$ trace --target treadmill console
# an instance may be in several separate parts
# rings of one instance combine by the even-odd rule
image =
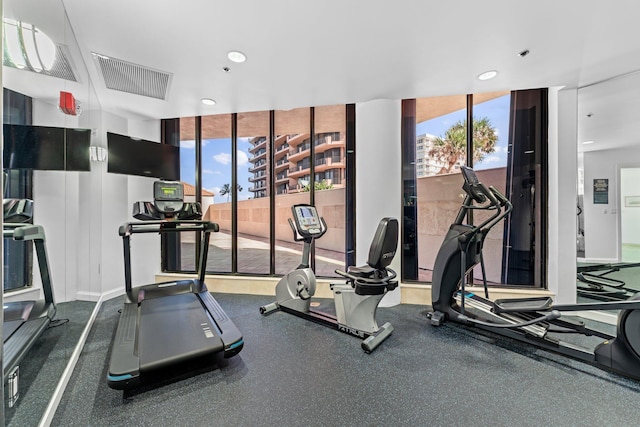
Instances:
[[[317,210],[315,206],[302,204],[292,206],[292,211],[296,227],[299,234],[303,237],[314,237],[323,234],[321,222]]]
[[[30,222],[33,217],[33,201],[29,199],[3,199],[3,221],[6,223],[23,223]]]
[[[178,213],[183,208],[184,200],[184,194],[183,185],[181,182],[173,181],[154,181],[154,202],[158,211],[166,217],[171,217]]]

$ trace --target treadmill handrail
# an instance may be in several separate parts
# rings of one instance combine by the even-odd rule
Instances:
[[[142,233],[157,233],[180,232],[194,231],[199,232],[219,232],[219,225],[210,221],[192,220],[180,220],[176,221],[158,220],[156,221],[132,222],[121,225],[119,229],[119,235],[122,237],[133,234]]]
[[[5,223],[3,226],[3,238],[12,238],[17,241],[32,241],[35,247],[37,259],[42,285],[42,290],[45,298],[45,302],[55,305],[55,301],[53,293],[53,286],[51,278],[48,256],[46,248],[46,241],[44,229],[41,225],[37,225],[25,223]]]
[[[45,235],[43,227],[38,225],[23,223],[3,223],[3,237],[21,241],[36,240],[45,241]]]
[[[131,292],[133,287],[132,283],[131,264],[130,239],[132,234],[143,233],[193,232],[201,232],[203,236],[200,245],[200,256],[197,266],[198,281],[204,282],[206,273],[206,262],[208,255],[210,232],[219,232],[219,225],[210,221],[194,220],[178,220],[174,221],[160,220],[156,221],[132,222],[123,224],[119,229],[119,233],[123,240],[125,287],[127,293]]]

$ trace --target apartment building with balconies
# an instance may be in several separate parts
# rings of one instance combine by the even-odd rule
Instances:
[[[326,132],[315,135],[312,142],[309,134],[280,135],[276,137],[274,145],[275,149],[274,161],[275,185],[276,194],[283,194],[303,191],[310,181],[311,167],[311,146],[313,142],[315,154],[314,164],[315,182],[320,182],[324,181],[336,188],[343,187],[345,178],[345,136],[343,132]],[[268,143],[266,137],[256,137],[249,140],[252,146],[249,150],[250,156],[249,161],[251,165],[248,171],[253,175],[248,179],[253,184],[248,190],[253,193],[255,198],[267,197],[268,172],[267,161],[267,149]]]

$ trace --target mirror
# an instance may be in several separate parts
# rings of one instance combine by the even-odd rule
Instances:
[[[99,230],[100,220],[89,214],[93,197],[100,197],[103,164],[89,162],[91,171],[70,171],[65,163],[64,170],[5,169],[8,175],[9,197],[27,197],[33,200],[33,223],[42,225],[45,232],[51,278],[56,310],[55,317],[22,359],[19,365],[18,385],[19,397],[14,403],[8,392],[10,388],[5,383],[5,425],[37,425],[40,420],[95,306],[95,301],[100,294],[99,284],[93,285],[93,266],[100,255],[95,242],[97,233],[90,234],[90,230]],[[30,24],[50,37],[55,47],[56,61],[50,70],[40,70],[41,66],[32,64],[33,70],[21,69],[5,61],[3,68],[4,105],[3,112],[3,123],[68,129],[63,138],[65,150],[69,154],[70,139],[82,128],[93,146],[95,142],[100,115],[97,99],[62,1],[5,0],[3,6],[3,18]],[[36,253],[24,247],[15,247],[5,242],[5,272],[3,283],[5,308],[10,302],[43,299],[43,294]],[[62,110],[59,106],[61,91],[72,94],[76,102],[74,109],[67,95]],[[40,57],[46,56],[45,48],[41,48]],[[15,55],[15,47],[6,48]],[[89,155],[88,146],[83,155]],[[8,44],[11,37],[4,37]]]
[[[637,184],[640,180],[640,147],[637,142],[638,135],[637,124],[640,120],[640,71],[637,71],[578,89],[578,196],[576,212],[578,216],[577,238],[578,270],[577,285],[578,299],[582,301],[626,299],[640,289],[640,193]]]

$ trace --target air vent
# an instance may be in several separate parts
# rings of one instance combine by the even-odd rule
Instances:
[[[22,70],[36,73],[75,82],[78,81],[75,73],[67,54],[67,46],[58,44],[56,46],[56,58],[51,70],[43,70],[39,72],[34,71],[28,68],[22,68]],[[3,65],[13,68],[16,68],[13,63],[9,60],[7,54],[4,57]]]
[[[164,100],[166,99],[169,83],[172,75],[166,72],[156,70],[146,67],[92,52],[92,55],[97,66],[102,75],[105,84],[107,88],[133,94]]]

